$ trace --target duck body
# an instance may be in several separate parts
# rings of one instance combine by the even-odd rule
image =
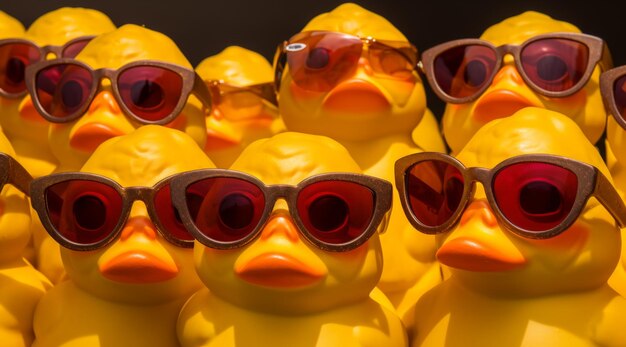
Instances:
[[[175,332],[176,317],[186,298],[151,305],[138,303],[137,304],[106,301],[82,289],[71,281],[64,281],[52,289],[42,300],[37,309],[35,324],[35,333],[38,337],[32,347],[52,347],[117,346],[122,347],[140,346],[173,347],[178,345]]]
[[[417,334],[411,346],[508,346],[513,347],[548,346],[621,346],[626,344],[626,337],[619,332],[619,322],[625,318],[626,301],[606,285],[595,290],[534,297],[496,297],[474,292],[451,278],[433,289],[422,297],[416,306],[416,311],[424,313],[416,325]]]
[[[371,299],[319,313],[302,316],[272,314],[267,312],[252,312],[224,301],[204,289],[194,295],[184,307],[180,319],[186,323],[179,327],[179,334],[183,346],[211,347],[218,346],[222,347],[269,346],[283,347],[294,346],[329,346],[333,345],[350,346],[405,346],[403,327],[394,312]]]

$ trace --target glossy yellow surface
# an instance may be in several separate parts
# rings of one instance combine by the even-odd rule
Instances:
[[[421,148],[412,140],[412,132],[427,113],[425,93],[421,79],[416,72],[405,81],[372,74],[368,59],[361,57],[355,76],[341,83],[328,93],[321,93],[306,91],[294,84],[287,68],[283,76],[279,96],[280,111],[288,130],[329,136],[344,145],[365,173],[394,182],[394,163],[398,158],[427,148],[431,150],[443,150],[438,134],[439,130],[432,116],[427,115],[430,126],[416,131],[426,133],[430,138],[439,140],[439,145],[418,142]],[[435,244],[433,237],[418,233],[410,226],[401,209],[395,208],[392,212],[388,231],[381,236],[385,265],[379,286],[397,308],[405,323],[409,325],[412,318],[411,308],[421,293],[440,281],[438,266],[434,258]],[[302,31],[322,30],[339,32],[362,37],[371,36],[379,40],[407,41],[406,37],[386,19],[355,4],[346,3],[327,13],[321,14],[310,21]],[[339,96],[353,105],[355,109],[339,109],[326,102]],[[364,93],[357,89],[351,90],[350,83],[361,82],[373,86],[377,92]],[[369,111],[359,105],[369,105],[366,99],[380,99],[381,95],[388,102],[384,108],[367,106]],[[400,206],[398,195],[394,190],[394,206]],[[428,137],[414,135],[423,142]]]
[[[218,167],[228,168],[246,146],[258,139],[270,137],[284,130],[285,126],[278,114],[278,109],[273,105],[249,92],[227,94],[218,105],[215,99],[210,114],[206,117],[207,138],[205,151]],[[196,71],[205,82],[214,81],[222,81],[228,84],[241,87],[263,83],[273,83],[273,70],[271,64],[260,54],[238,46],[229,46],[219,53],[205,59],[196,67]]]
[[[61,346],[65,347],[132,346],[156,346],[169,347],[176,346],[175,323],[181,307],[189,296],[200,288],[201,284],[194,270],[192,249],[176,247],[165,240],[155,229],[149,220],[146,206],[140,201],[135,201],[121,235],[105,248],[88,252],[78,252],[62,248],[61,253],[69,279],[53,288],[42,300],[37,308],[35,320],[36,347]],[[156,126],[144,126],[127,135],[108,140],[97,149],[81,170],[106,176],[124,186],[152,186],[162,179],[176,173],[201,168],[214,166],[192,138],[177,130]],[[175,275],[167,280],[156,280],[148,274],[162,271],[164,266]]]
[[[228,251],[209,249],[196,241],[194,253],[197,271],[208,289],[196,293],[182,310],[178,325],[178,333],[182,346],[291,346],[295,345],[310,346],[346,345],[401,346],[406,345],[406,339],[400,319],[385,304],[381,304],[369,297],[382,272],[381,244],[377,232],[366,243],[351,251],[338,253],[322,251],[303,238],[292,220],[292,214],[284,200],[278,200],[259,237],[244,247]],[[231,168],[253,175],[268,185],[281,184],[295,185],[311,175],[330,172],[362,172],[357,164],[340,144],[326,137],[297,133],[282,133],[271,138],[257,141],[244,150]],[[245,276],[245,269],[255,267],[269,279],[260,284]],[[258,259],[281,259],[266,266],[259,265]]]
[[[626,301],[607,285],[607,281],[619,259],[621,235],[612,217],[595,198],[591,198],[581,214],[572,226],[556,237],[544,240],[533,240],[517,236],[500,225],[486,199],[483,185],[477,184],[474,197],[464,212],[458,225],[451,231],[438,236],[438,257],[447,252],[449,256],[455,244],[458,252],[463,247],[467,259],[482,259],[483,268],[467,269],[467,263],[441,260],[452,276],[423,296],[416,306],[416,335],[413,346],[468,346],[468,341],[477,346],[623,346],[626,342],[621,322],[626,318]],[[608,171],[597,151],[574,122],[566,116],[541,108],[525,108],[508,117],[491,122],[479,130],[457,157],[467,167],[492,167],[508,158],[522,154],[541,153],[560,155],[593,165],[610,178]],[[488,268],[498,261],[498,254],[518,261],[514,270]]]
[[[0,108],[0,112],[4,115],[0,120],[3,129],[16,150],[19,160],[35,178],[52,172],[58,164],[49,147],[48,140],[48,123],[34,109],[30,95],[23,98],[14,100],[15,102]],[[83,36],[97,35],[114,30],[115,26],[107,16],[101,12],[92,9],[64,7],[47,13],[38,18],[33,22],[25,33],[24,38],[32,41],[40,46],[53,45],[60,46],[73,39]],[[53,54],[48,59],[56,58]]]
[[[0,340],[2,345],[18,347],[30,346],[34,337],[32,327],[34,310],[38,301],[51,286],[48,280],[23,258],[23,253],[26,248],[30,238],[29,226],[30,222],[30,210],[28,198],[16,188],[6,184],[0,193]],[[0,151],[14,157],[15,153],[6,137],[0,131]]]
[[[559,112],[574,120],[583,131],[589,141],[594,143],[601,137],[606,121],[606,113],[602,103],[599,86],[600,67],[596,67],[586,85],[576,93],[566,98],[550,98],[537,94],[525,84],[515,66],[512,56],[508,55],[504,59],[502,67],[495,77],[492,83],[479,98],[472,102],[463,104],[447,104],[442,120],[443,134],[453,153],[458,153],[474,134],[479,129],[490,120],[509,116],[522,107],[540,107]],[[480,37],[496,46],[508,44],[520,44],[532,37],[542,34],[554,32],[581,32],[578,28],[567,22],[559,21],[541,13],[529,11],[506,19],[490,27]]]
[[[618,125],[614,118],[611,115],[607,120],[606,151],[607,163],[615,184],[624,198],[623,192],[626,192],[626,172],[625,168],[626,162],[626,154],[623,149],[626,148],[626,131]],[[626,297],[626,244],[622,244],[622,248],[621,259],[609,281],[609,283],[617,292]]]

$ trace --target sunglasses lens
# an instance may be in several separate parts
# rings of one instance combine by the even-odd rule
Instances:
[[[621,118],[624,121],[626,118],[626,74],[616,80],[613,86],[613,95],[618,114],[614,116]]]
[[[407,79],[412,78],[417,59],[416,51],[408,47],[400,47],[396,48],[375,42],[369,46],[369,62],[373,70],[385,76],[400,79]]]
[[[520,163],[507,166],[496,174],[493,184],[494,195],[498,206],[504,216],[513,224],[526,231],[538,233],[552,229],[564,221],[569,214],[576,199],[578,184],[577,176],[569,170],[553,164],[536,162],[534,163]]]
[[[430,227],[436,227],[448,222],[453,215],[459,209],[465,189],[465,182],[462,174],[459,169],[452,165],[443,161],[437,160],[427,160],[416,163],[407,170],[406,181],[406,191],[409,205],[412,212],[416,219],[421,223]]]
[[[166,232],[174,239],[181,241],[193,241],[194,238],[188,232],[184,226],[177,210],[172,206],[170,191],[170,185],[168,184],[161,187],[155,194],[153,203],[159,220],[165,229],[164,232]]]
[[[122,198],[115,189],[103,183],[86,180],[72,180],[55,184],[45,189],[45,197],[48,215],[56,231],[64,238],[74,243],[85,245],[97,243],[107,238],[115,228],[121,216],[123,203]]]
[[[77,40],[65,46],[62,53],[62,57],[65,58],[75,58],[82,50],[91,40],[91,38],[87,39],[79,40]]]
[[[136,66],[127,69],[121,72],[118,78],[118,88],[122,99],[124,103],[133,114],[142,119],[149,122],[159,121],[171,115],[181,100],[183,85],[183,81],[182,76],[171,70],[162,67],[154,66]]]
[[[585,44],[575,41],[567,39],[557,39],[551,38],[532,42],[525,46],[521,53],[521,60],[524,71],[530,80],[540,88],[547,91],[559,92],[566,91],[570,89],[580,82],[587,69],[589,58],[589,50]]]
[[[93,81],[90,71],[83,67],[71,64],[57,64],[45,68],[37,73],[35,83],[36,97],[44,110],[51,116],[60,120],[69,118],[81,109],[87,102],[91,92]]]
[[[463,45],[446,50],[437,56],[434,61],[434,80],[444,93],[454,98],[464,98],[474,96],[478,93],[489,83],[497,62],[497,56],[495,51],[491,47],[479,45]]]
[[[196,226],[200,232],[210,239],[219,242],[234,242],[243,239],[255,230],[259,223],[265,206],[265,197],[261,189],[252,183],[236,178],[218,177],[220,178],[209,178],[198,181],[188,186],[186,193],[186,206]]]
[[[374,195],[370,189],[357,183],[345,181],[320,181],[309,185],[300,191],[297,200],[297,207],[300,218],[308,232],[316,239],[328,244],[338,245],[350,242],[361,236],[366,230],[373,216],[375,206]]]
[[[0,46],[0,89],[5,92],[11,94],[18,94],[26,91],[25,78],[25,71],[26,67],[40,59],[40,52],[38,47],[25,43],[8,43]]]
[[[318,33],[314,32],[296,36],[292,38],[286,48],[287,60],[292,79],[297,86],[306,90],[317,92],[327,92],[344,79],[355,73],[362,50],[362,43],[359,38],[338,33]]]

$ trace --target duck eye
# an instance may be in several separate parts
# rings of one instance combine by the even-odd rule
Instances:
[[[235,193],[224,197],[220,203],[219,208],[219,218],[223,225],[231,229],[235,229],[236,230],[241,229],[251,224],[254,216],[254,207],[252,202],[246,195]]]
[[[91,195],[83,195],[76,199],[73,204],[73,208],[74,220],[79,227],[86,230],[97,230],[105,224],[106,220],[106,206],[98,197]]]
[[[322,232],[328,232],[336,230],[345,224],[348,219],[349,213],[349,208],[345,201],[339,197],[332,195],[327,195],[316,198],[311,204],[309,208],[309,214],[312,226]]]
[[[325,67],[329,64],[330,58],[330,53],[328,49],[321,47],[316,47],[309,52],[306,63],[306,67],[313,69],[321,69]]]

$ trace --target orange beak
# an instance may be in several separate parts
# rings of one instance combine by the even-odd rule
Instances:
[[[324,100],[323,103],[324,108],[336,111],[351,112],[355,113],[360,112],[368,113],[385,111],[389,109],[391,104],[384,94],[377,87],[366,81],[356,79],[352,79],[341,83],[331,90]]]
[[[322,280],[325,275],[324,269],[318,269],[305,263],[294,257],[288,254],[280,253],[263,253],[235,267],[235,273],[245,281],[254,284],[261,286],[279,288],[293,288],[307,286],[314,284]],[[281,238],[281,242],[294,243],[299,242],[296,227],[288,216],[281,215],[274,215],[268,222],[261,233],[260,242],[265,242],[277,237]]]
[[[179,270],[174,263],[161,259],[144,249],[139,249],[131,251],[127,251],[117,255],[108,261],[100,265],[99,269],[104,277],[117,282],[138,284],[162,282],[173,278],[178,274]],[[142,217],[134,217],[129,219],[121,233],[120,242],[122,242],[134,233],[141,233],[151,240],[156,239],[156,228],[148,218]]]
[[[474,118],[481,123],[486,123],[492,120],[510,116],[522,108],[535,106],[539,107],[542,105],[536,105],[522,96],[510,90],[496,90],[485,95],[477,101],[474,111]]]

